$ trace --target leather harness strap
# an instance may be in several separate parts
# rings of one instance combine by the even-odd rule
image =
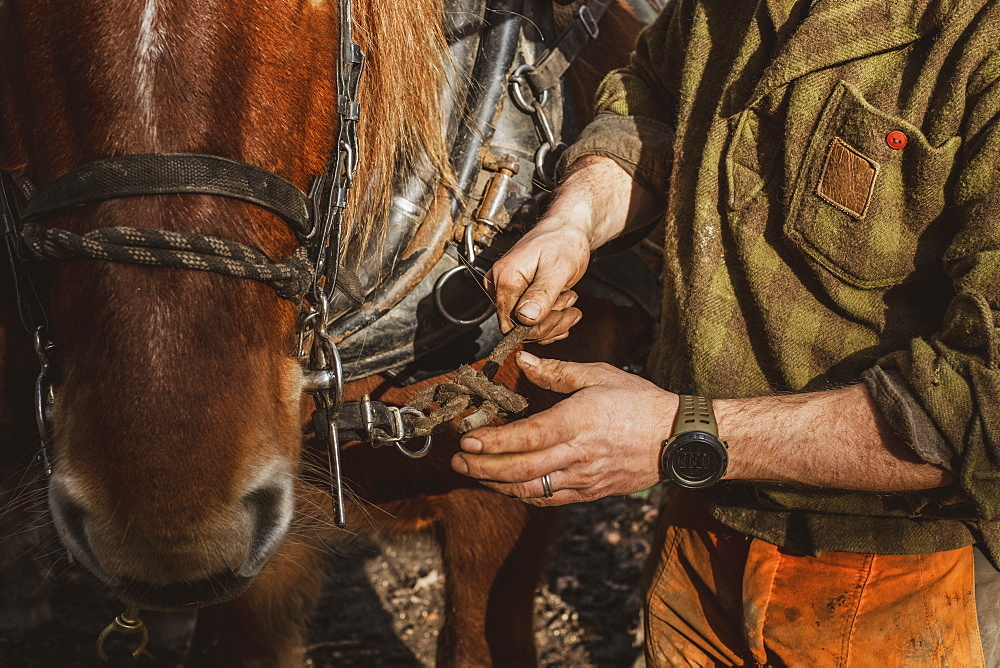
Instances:
[[[599,36],[599,22],[610,5],[612,0],[589,0],[578,8],[576,18],[559,37],[550,49],[544,53],[534,65],[532,70],[527,71],[524,75],[537,95],[556,86],[589,41]]]
[[[306,194],[280,176],[260,167],[218,156],[195,154],[136,154],[99,159],[72,170],[45,187],[33,192],[25,205],[22,215],[23,222],[38,220],[65,212],[84,205],[117,198],[148,195],[189,193],[227,197],[251,203],[278,215],[290,225],[300,239],[308,237],[313,232],[311,205]]]

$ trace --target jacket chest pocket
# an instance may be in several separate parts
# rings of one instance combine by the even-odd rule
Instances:
[[[821,115],[817,130],[809,142],[783,231],[788,242],[826,270],[855,287],[870,289],[889,287],[913,278],[940,261],[947,238],[944,217],[947,187],[961,140],[956,136],[939,146],[932,146],[920,130],[908,122],[878,110],[863,99],[855,88],[841,81],[835,89]]]

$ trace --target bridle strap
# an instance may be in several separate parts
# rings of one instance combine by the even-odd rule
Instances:
[[[301,240],[313,233],[311,204],[307,195],[285,179],[260,167],[218,156],[195,154],[135,154],[99,159],[75,168],[52,183],[32,193],[22,212],[22,221],[38,220],[60,214],[85,205],[123,197],[166,194],[199,194],[226,197],[254,204],[279,216],[289,224]]]

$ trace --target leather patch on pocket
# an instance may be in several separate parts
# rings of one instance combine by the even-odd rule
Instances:
[[[860,220],[864,218],[872,195],[874,183],[879,170],[879,164],[864,155],[839,138],[834,138],[829,148],[816,191],[818,196],[839,209]]]

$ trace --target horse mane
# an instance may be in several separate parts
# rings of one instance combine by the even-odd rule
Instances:
[[[448,123],[442,108],[441,82],[446,80],[446,69],[450,57],[443,26],[444,0],[410,0],[403,13],[397,4],[381,0],[355,0],[355,38],[367,57],[359,95],[362,118],[358,125],[360,159],[344,235],[346,250],[355,251],[382,234],[395,176],[400,173],[429,172],[446,184],[452,181],[444,130]]]

